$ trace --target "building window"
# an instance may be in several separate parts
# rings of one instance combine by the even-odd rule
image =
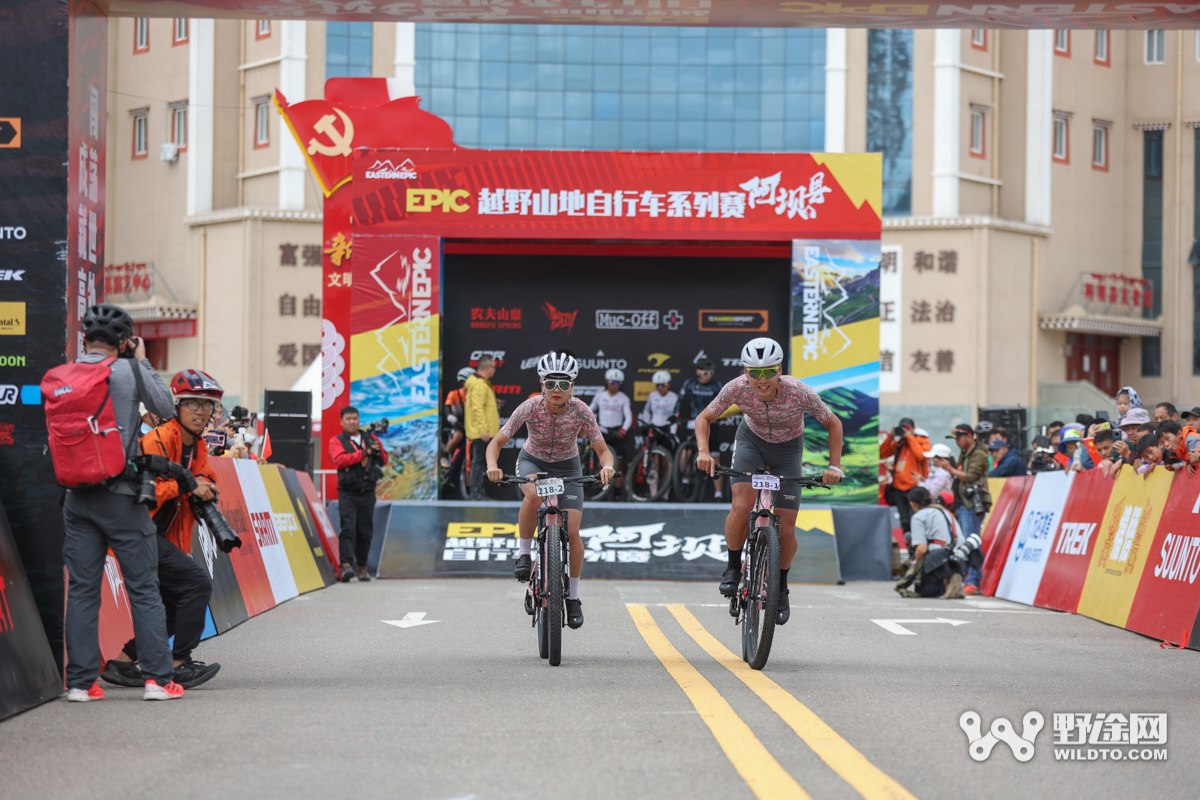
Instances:
[[[132,113],[133,125],[132,159],[146,158],[148,151],[148,109],[140,109]]]
[[[1109,126],[1105,124],[1096,123],[1094,127],[1093,136],[1093,154],[1092,165],[1094,169],[1102,171],[1108,171],[1108,146]]]
[[[251,99],[255,106],[255,123],[254,146],[257,149],[268,147],[270,143],[269,129],[270,115],[270,96],[262,96]]]
[[[172,104],[168,108],[170,116],[170,142],[176,145],[181,152],[187,149],[187,104],[185,100],[180,103]]]
[[[267,19],[258,19],[256,24],[255,35],[256,40],[259,40],[269,38],[271,34],[271,22]]]
[[[148,18],[135,18],[134,54],[148,52],[149,48],[149,23]]]
[[[985,109],[973,107],[971,113],[971,130],[970,153],[973,157],[986,158],[986,122]]]
[[[367,77],[371,76],[372,54],[372,22],[335,22],[331,21],[326,24],[326,79],[336,77]]]
[[[1097,30],[1095,36],[1095,50],[1094,59],[1096,63],[1105,66],[1110,66],[1109,49],[1109,31],[1105,30]]]
[[[1142,277],[1149,281],[1152,292],[1152,307],[1143,309],[1144,316],[1153,319],[1161,315],[1163,206],[1163,154],[1164,134],[1163,130],[1143,131],[1143,152]],[[1161,338],[1142,336],[1142,376],[1157,377],[1161,375]]]
[[[986,29],[972,29],[971,46],[975,49],[987,51],[987,33]]]
[[[424,107],[445,119],[454,129],[456,142],[467,147],[525,149],[787,152],[819,151],[823,148],[825,34],[820,30],[735,28],[716,29],[667,27],[477,25],[419,23],[415,32],[415,87]]]
[[[1158,30],[1156,31],[1145,31],[1145,64],[1165,64],[1165,31]]]
[[[1054,126],[1053,133],[1053,161],[1060,163],[1069,163],[1069,118],[1065,116],[1061,116],[1055,115],[1053,122]]]
[[[869,30],[868,48],[867,151],[883,153],[883,216],[903,216],[912,214],[912,179],[913,77],[913,32],[904,30]]]
[[[1069,57],[1070,53],[1071,34],[1070,30],[1055,30],[1054,50],[1054,54]]]
[[[177,18],[174,20],[173,35],[173,46],[187,43],[189,36],[189,28],[188,19],[184,18]]]

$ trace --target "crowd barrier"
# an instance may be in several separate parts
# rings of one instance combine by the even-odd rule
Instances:
[[[261,465],[249,460],[216,458],[209,461],[217,476],[220,509],[243,543],[229,554],[221,552],[203,522],[198,522],[193,533],[192,557],[205,566],[214,583],[205,637],[219,634],[300,594],[322,588],[338,580],[338,534],[320,500],[310,474],[272,465]],[[106,561],[100,620],[100,647],[104,659],[113,658],[133,635],[129,601],[117,560],[111,554]]]
[[[1043,608],[1076,613],[1182,647],[1200,650],[1200,640],[1192,641],[1200,606],[1200,476],[1157,468],[1144,476],[1125,465],[1114,481],[1095,470],[1071,473],[1055,472],[1006,479],[993,484],[995,503],[985,524],[984,542],[987,547],[981,593]]]

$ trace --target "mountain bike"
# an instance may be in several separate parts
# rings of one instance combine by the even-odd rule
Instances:
[[[561,664],[561,638],[566,619],[565,605],[568,589],[569,540],[566,512],[558,509],[558,497],[564,493],[567,481],[584,487],[600,481],[599,476],[586,476],[570,478],[552,478],[546,473],[538,473],[529,477],[510,475],[496,482],[501,485],[534,484],[537,494],[543,501],[538,513],[535,537],[537,548],[524,602],[526,612],[533,617],[533,626],[537,628],[540,657],[547,659],[552,667]]]
[[[748,477],[758,494],[749,518],[749,534],[744,546],[741,579],[735,595],[730,600],[730,614],[742,628],[742,657],[754,669],[761,670],[766,665],[772,645],[780,596],[780,517],[774,511],[774,496],[784,482],[803,488],[830,488],[821,483],[820,478],[803,476],[777,476],[765,469],[755,472],[738,471],[719,466],[716,473],[729,477]]]
[[[675,439],[666,427],[646,425],[635,430],[644,437],[643,443],[627,466],[623,481],[624,498],[628,501],[644,502],[661,500],[672,486],[672,479]]]
[[[713,480],[696,466],[696,458],[698,454],[698,447],[696,437],[691,436],[679,446],[675,453],[673,472],[673,484],[676,499],[685,502],[698,502],[702,499],[706,483]]]
[[[579,444],[581,468],[584,476],[598,476],[602,466],[600,456],[593,448],[590,440],[582,439]],[[589,487],[584,490],[584,501],[594,502],[603,501],[615,496],[617,490],[614,482]],[[604,435],[605,442],[613,449],[614,458],[618,458],[613,444],[610,440],[610,435],[605,430]]]

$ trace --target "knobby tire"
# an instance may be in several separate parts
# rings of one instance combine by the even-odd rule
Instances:
[[[676,497],[683,502],[698,502],[703,491],[705,475],[695,465],[698,449],[695,439],[691,438],[682,445],[676,453],[674,460],[673,481]]]
[[[760,670],[765,667],[770,654],[777,617],[780,587],[780,542],[776,521],[771,526],[757,530],[752,555],[752,568],[748,572],[748,590],[747,605],[743,622],[743,658],[753,669]]]
[[[539,654],[541,658],[545,659],[549,657],[549,639],[547,609],[541,605],[541,599],[545,597],[543,589],[535,599],[535,610],[538,635]],[[546,583],[544,575],[545,556],[546,531],[543,527],[539,535],[538,544],[538,556],[536,573],[531,578],[537,587],[545,587]]]
[[[635,502],[655,502],[661,500],[672,486],[673,456],[669,451],[659,446],[654,446],[648,451],[643,451],[627,471],[624,481],[626,499]],[[652,460],[659,460],[658,486],[651,492],[646,476]],[[639,487],[644,487],[645,494],[638,495]],[[639,470],[642,470],[641,483],[637,482]]]
[[[558,666],[561,662],[561,644],[563,625],[564,608],[562,550],[562,544],[560,538],[560,526],[556,524],[548,524],[545,530],[546,540],[545,544],[546,560],[545,579],[543,584],[548,604],[545,608],[549,656],[549,665]]]

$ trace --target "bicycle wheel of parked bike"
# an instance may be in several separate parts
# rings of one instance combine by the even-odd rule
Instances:
[[[562,544],[559,537],[559,525],[553,524],[546,527],[546,541],[545,545],[546,559],[543,587],[547,601],[545,612],[549,665],[558,666],[561,662],[561,644],[564,608],[564,588],[562,558]]]
[[[599,456],[589,444],[580,446],[580,457],[583,476],[598,476],[601,469],[601,464]],[[608,485],[596,484],[582,486],[586,501],[602,501],[607,499],[613,490],[611,481]]]
[[[758,528],[751,534],[753,545],[747,548],[750,560],[749,567],[746,571],[746,604],[742,625],[743,658],[754,669],[760,670],[766,665],[772,644],[778,610],[780,570],[780,543],[777,529],[773,525],[765,528]]]
[[[698,449],[696,439],[692,437],[685,441],[676,452],[674,460],[673,482],[676,499],[685,502],[696,502],[700,499],[707,476],[696,467],[696,460]]]
[[[663,498],[672,485],[673,455],[664,448],[656,446],[647,451],[642,451],[626,471],[623,483],[625,499],[638,502],[657,501]]]

